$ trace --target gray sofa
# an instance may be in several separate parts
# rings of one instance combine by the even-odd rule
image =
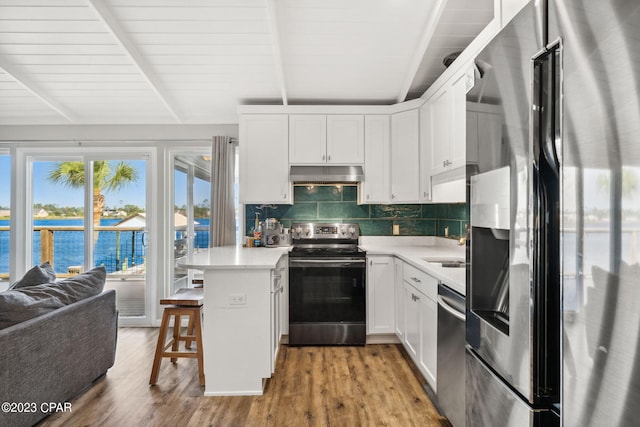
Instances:
[[[36,317],[0,330],[0,404],[4,405],[0,413],[0,426],[30,426],[57,410],[64,410],[64,404],[77,396],[103,375],[114,364],[116,343],[118,314],[115,303],[115,291],[109,290]],[[7,401],[14,407],[5,407]],[[49,404],[62,404],[56,407]]]

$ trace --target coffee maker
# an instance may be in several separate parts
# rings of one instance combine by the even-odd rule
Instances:
[[[267,218],[262,223],[262,239],[264,247],[278,247],[280,243],[280,237],[282,233],[282,226],[280,222],[275,218]]]

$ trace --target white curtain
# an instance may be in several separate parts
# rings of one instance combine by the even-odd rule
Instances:
[[[234,147],[231,142],[231,138],[227,136],[213,136],[211,171],[211,209],[210,232],[210,247],[230,245],[235,244],[236,225],[235,220],[234,191],[234,172],[235,162]]]

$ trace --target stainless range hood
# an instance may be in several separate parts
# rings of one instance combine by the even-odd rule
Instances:
[[[290,180],[294,183],[358,183],[364,179],[364,174],[362,166],[290,166]]]

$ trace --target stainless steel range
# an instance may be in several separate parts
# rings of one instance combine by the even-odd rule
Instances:
[[[355,224],[327,223],[294,223],[291,228],[293,248],[289,255],[289,345],[297,346],[310,345],[364,345],[366,334],[366,253],[358,248],[359,226]]]

